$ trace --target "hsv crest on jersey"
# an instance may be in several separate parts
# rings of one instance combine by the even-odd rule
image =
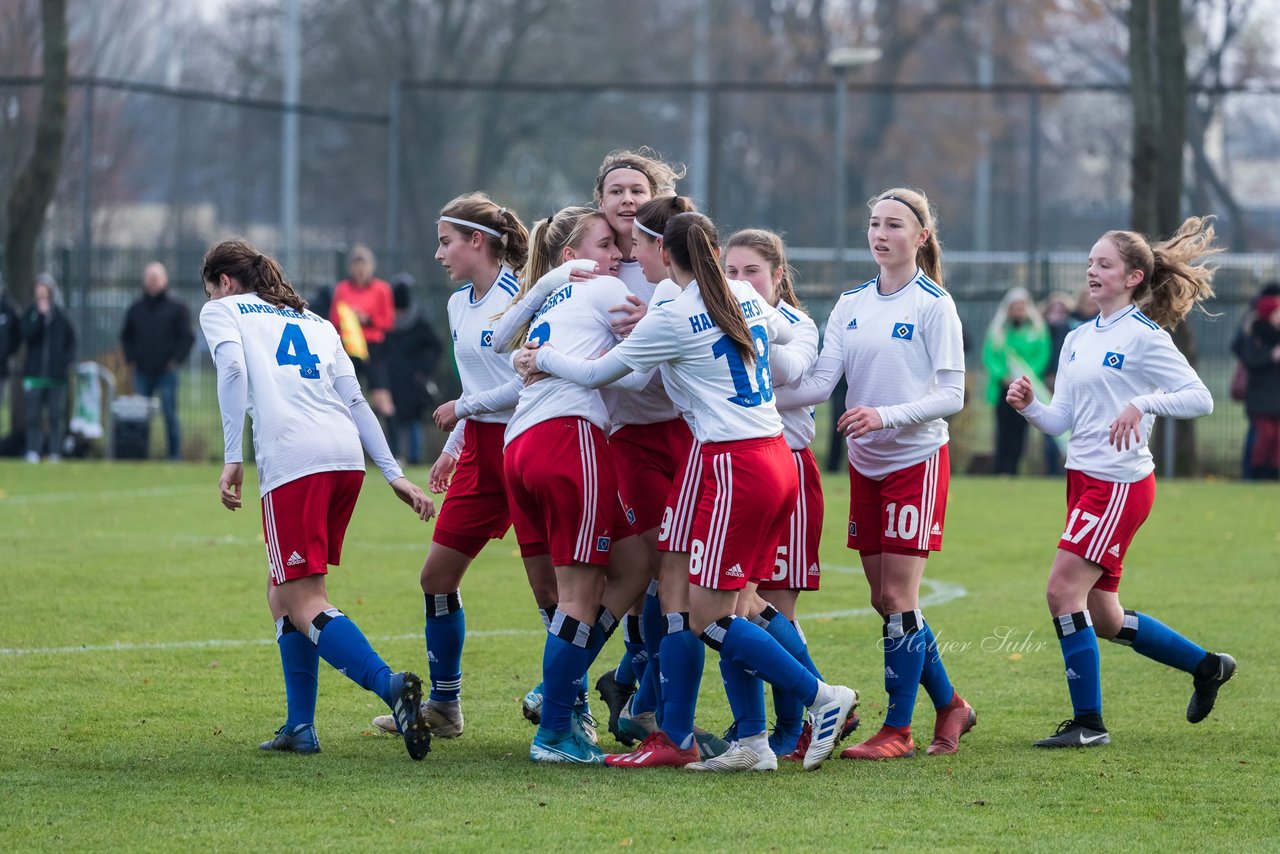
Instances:
[[[1118,370],[1122,369],[1125,358],[1124,354],[1108,351],[1105,355],[1103,362],[1103,366]]]
[[[913,340],[914,324],[904,323],[896,323],[893,329],[892,337],[901,340]]]
[[[480,343],[480,347],[485,348],[491,348],[493,345],[493,330],[484,330],[481,332]]]
[[[597,537],[596,547],[597,551],[606,552],[610,550],[611,544],[611,537]]]

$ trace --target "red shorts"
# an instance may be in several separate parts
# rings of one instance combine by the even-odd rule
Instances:
[[[850,507],[848,548],[869,554],[888,553],[925,556],[928,551],[941,551],[949,480],[949,447],[944,445],[931,457],[920,463],[892,473],[877,481],[862,475],[850,466]]]
[[[271,581],[275,586],[291,580],[327,573],[328,566],[340,564],[343,540],[365,476],[364,470],[318,472],[283,484],[262,496],[262,521]]]
[[[617,463],[620,491],[625,501],[635,512],[635,529],[643,532],[659,527],[663,518],[667,497],[687,457],[693,438],[685,419],[680,418],[656,423],[625,425],[608,437]]]
[[[1154,473],[1135,483],[1117,483],[1100,480],[1074,470],[1067,470],[1067,524],[1057,547],[1101,566],[1103,574],[1093,588],[1116,593],[1121,578],[1123,558],[1134,536],[1149,514],[1154,503],[1156,489]]]
[[[694,438],[666,497],[658,543],[657,550],[680,553],[689,552],[692,526],[699,499],[700,486],[702,479],[702,445]]]
[[[813,452],[807,448],[791,451],[799,482],[799,497],[789,520],[786,535],[778,547],[774,566],[770,577],[759,584],[761,590],[818,590],[820,580],[819,546],[824,516],[824,500],[820,474]]]
[[[692,529],[690,552],[690,582],[705,588],[721,590],[740,590],[749,582],[771,577],[775,555],[787,532],[787,523],[798,499],[799,485],[792,453],[781,436],[761,439],[711,443],[702,446],[702,483]]]
[[[489,540],[503,538],[511,525],[511,521],[503,462],[505,424],[469,421],[464,426],[464,447],[453,478],[435,523],[432,541],[474,558]]]
[[[561,417],[542,422],[523,432],[508,445],[504,461],[517,540],[524,554],[550,553],[553,565],[587,564],[603,566],[608,564],[616,516],[622,512],[617,492],[616,475],[603,431],[579,417]]]

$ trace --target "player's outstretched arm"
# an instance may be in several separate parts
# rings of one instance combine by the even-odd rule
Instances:
[[[407,477],[402,476],[389,483],[397,497],[410,506],[422,521],[426,521],[432,518],[436,512],[434,501],[419,487],[411,482]]]

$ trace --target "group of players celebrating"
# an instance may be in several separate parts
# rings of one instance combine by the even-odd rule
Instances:
[[[546,628],[541,682],[522,700],[523,714],[538,725],[529,753],[532,761],[718,771],[773,771],[781,758],[817,769],[858,724],[856,690],[824,680],[795,615],[799,593],[819,587],[823,493],[813,453],[814,410],[844,378],[848,389],[838,427],[848,438],[850,491],[848,547],[858,552],[882,628],[887,713],[879,732],[839,754],[855,761],[913,756],[911,721],[921,685],[937,710],[928,754],[953,754],[978,716],[951,684],[918,596],[928,554],[942,547],[949,479],[947,418],[963,407],[965,365],[960,321],[944,281],[933,209],[921,191],[892,187],[870,199],[866,236],[879,273],[839,296],[822,338],[797,297],[779,236],[753,228],[721,238],[713,222],[675,192],[679,171],[646,149],[609,153],[596,175],[593,206],[566,207],[527,229],[516,214],[479,193],[458,197],[440,211],[436,257],[457,287],[447,312],[463,393],[434,414],[451,437],[430,475],[428,489],[447,493],[421,574],[430,690],[413,672],[393,673],[353,623],[326,599],[324,573],[338,561],[368,452],[398,496],[426,521],[435,505],[396,465],[331,325],[307,311],[275,262],[241,240],[212,247],[202,273],[210,299],[200,318],[216,364],[226,443],[221,501],[240,507],[242,417],[252,415],[271,580],[267,598],[276,624],[286,690],[287,721],[263,749],[318,752],[314,715],[319,657],[388,703],[375,727],[401,735],[412,758],[424,758],[432,740],[462,735],[463,576],[483,547],[513,526],[533,597]],[[1101,707],[1098,635],[1194,675],[1188,720],[1202,721],[1236,666],[1230,655],[1209,653],[1153,618],[1121,607],[1117,592],[1125,551],[1155,500],[1149,439],[1154,416],[1195,417],[1212,411],[1212,397],[1165,332],[1213,292],[1201,259],[1214,251],[1212,224],[1192,217],[1169,241],[1153,245],[1133,232],[1107,232],[1091,249],[1086,277],[1101,314],[1066,338],[1052,402],[1037,401],[1025,376],[1009,386],[1008,402],[1045,433],[1069,431],[1067,518],[1050,575],[1047,599],[1063,652],[1073,713],[1040,747],[1095,746],[1109,742]],[[733,721],[723,740],[694,725],[707,647],[716,653]],[[587,703],[587,671],[619,628],[626,652],[595,684],[609,708],[609,730],[630,752],[605,754]],[[774,727],[766,725],[765,682],[772,686]]]

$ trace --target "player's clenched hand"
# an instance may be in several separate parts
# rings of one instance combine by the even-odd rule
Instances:
[[[539,346],[536,342],[527,342],[514,358],[513,364],[517,372],[527,383],[531,375],[537,373],[537,350]]]
[[[232,511],[239,509],[242,505],[241,497],[244,471],[242,463],[230,463],[225,465],[219,483],[220,497],[222,505]]]
[[[433,500],[425,494],[423,490],[407,478],[402,476],[390,482],[390,486],[399,498],[413,509],[422,521],[427,521],[435,515],[436,509]]]
[[[610,313],[618,316],[611,320],[611,326],[615,334],[621,337],[625,337],[629,335],[636,325],[647,313],[647,305],[633,294],[626,297],[627,303],[614,306],[609,309]]]
[[[1109,426],[1109,443],[1118,451],[1128,450],[1132,447],[1137,447],[1142,440],[1141,431],[1141,425],[1143,413],[1130,402],[1121,412],[1118,416]]]
[[[439,428],[447,432],[452,430],[457,424],[459,419],[456,412],[457,400],[453,400],[440,405],[433,414],[433,420]]]
[[[430,470],[428,482],[428,489],[435,494],[445,493],[450,485],[457,463],[457,459],[446,453],[442,453]]]
[[[859,406],[845,412],[837,422],[837,428],[849,438],[857,439],[871,432],[883,429],[883,422],[875,407]]]
[[[1011,383],[1006,393],[1006,402],[1017,411],[1022,411],[1034,401],[1035,397],[1028,376],[1021,375]]]

